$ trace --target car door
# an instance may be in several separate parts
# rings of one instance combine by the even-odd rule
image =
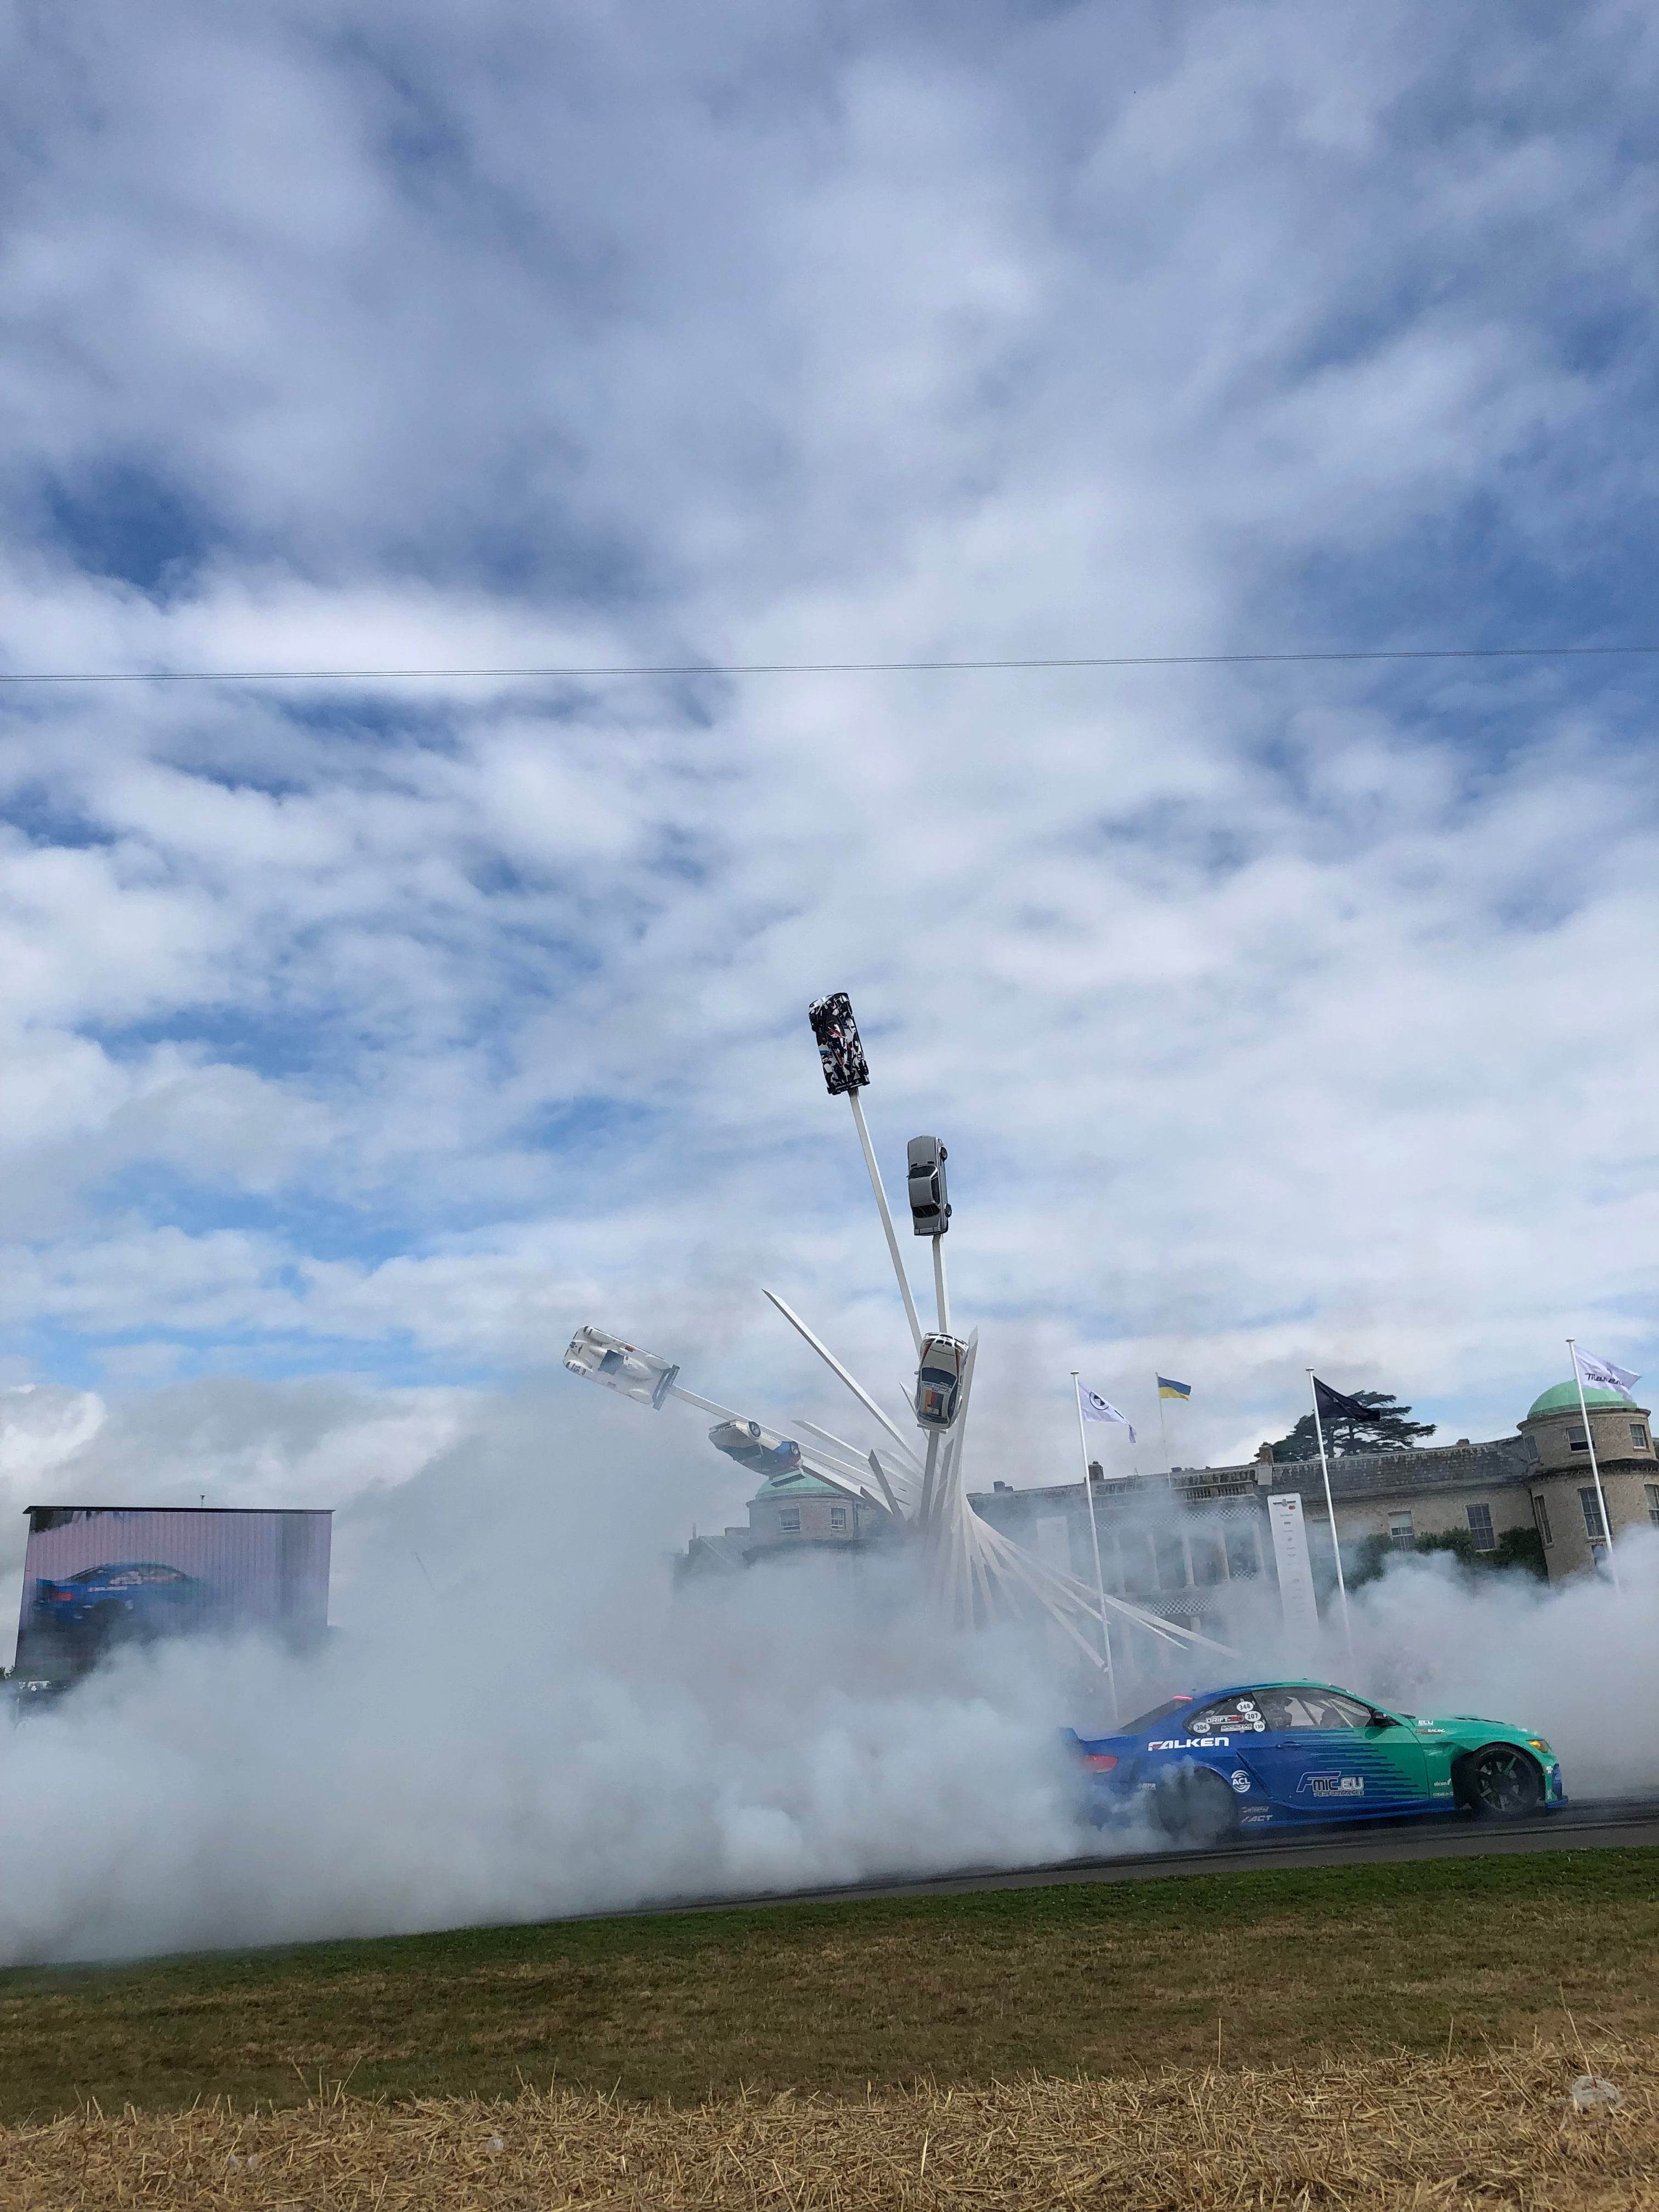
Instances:
[[[1299,1818],[1319,1820],[1370,1817],[1418,1808],[1427,1796],[1425,1755],[1411,1730],[1374,1726],[1370,1707],[1341,1693],[1310,1686],[1262,1692],[1258,1701],[1270,1726],[1263,1741],[1263,1761],[1275,1807]]]

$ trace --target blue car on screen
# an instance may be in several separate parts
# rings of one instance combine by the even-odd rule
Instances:
[[[160,1563],[139,1561],[102,1565],[84,1569],[61,1582],[42,1577],[35,1582],[33,1603],[33,1626],[94,1645],[124,1638],[145,1638],[194,1625],[202,1616],[208,1586],[180,1569]]]
[[[1220,1842],[1239,1833],[1346,1820],[1457,1812],[1504,1820],[1547,1812],[1565,1802],[1559,1762],[1542,1735],[1510,1723],[1462,1714],[1423,1717],[1395,1712],[1331,1685],[1283,1680],[1181,1693],[1103,1736],[1085,1738],[1068,1730],[1090,1814],[1102,1825],[1142,1810],[1174,1838],[1194,1844]]]

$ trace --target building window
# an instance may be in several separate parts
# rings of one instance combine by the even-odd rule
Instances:
[[[1589,1442],[1586,1433],[1583,1429],[1568,1431],[1568,1441],[1571,1450],[1577,1452],[1587,1452],[1589,1449]]]
[[[1534,1493],[1531,1498],[1535,1526],[1541,1541],[1547,1547],[1553,1545],[1553,1532],[1547,1502],[1541,1495]]]
[[[832,1530],[845,1530],[848,1524],[848,1515],[846,1507],[832,1506],[830,1510],[830,1519]]]
[[[1632,1445],[1638,1449],[1645,1449],[1648,1445],[1648,1435],[1644,1423],[1630,1423],[1630,1432]]]
[[[798,1532],[801,1527],[799,1507],[781,1508],[779,1514],[779,1526],[781,1530],[786,1532]]]
[[[1148,1595],[1156,1588],[1151,1547],[1146,1537],[1139,1533],[1122,1532],[1118,1538],[1124,1585],[1127,1591],[1134,1595]]]
[[[1491,1510],[1488,1504],[1482,1502],[1468,1504],[1466,1509],[1468,1527],[1476,1552],[1486,1552],[1496,1549]]]
[[[1227,1578],[1226,1565],[1221,1546],[1215,1537],[1206,1533],[1192,1534],[1189,1540],[1194,1583],[1203,1586],[1217,1586]]]
[[[1414,1534],[1412,1514],[1408,1511],[1390,1514],[1388,1532],[1392,1547],[1402,1551],[1412,1551],[1414,1547]]]
[[[1188,1575],[1184,1547],[1179,1534],[1160,1532],[1155,1537],[1158,1587],[1162,1590],[1179,1590],[1188,1586]]]
[[[1593,1544],[1606,1541],[1607,1533],[1596,1491],[1594,1486],[1583,1486],[1578,1492],[1587,1537]]]
[[[1224,1531],[1224,1540],[1230,1578],[1235,1580],[1254,1578],[1261,1573],[1261,1560],[1255,1528],[1248,1524],[1228,1523]]]
[[[1644,1486],[1645,1493],[1650,1521],[1656,1526],[1659,1526],[1659,1484],[1650,1483]]]

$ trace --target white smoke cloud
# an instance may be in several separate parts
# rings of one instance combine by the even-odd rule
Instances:
[[[1076,1845],[1051,1697],[1021,1647],[988,1638],[933,1641],[916,1614],[839,1613],[792,1571],[746,1577],[702,1601],[670,1606],[661,1571],[605,1586],[602,1604],[567,1611],[583,1563],[508,1541],[488,1576],[444,1600],[394,1577],[322,1658],[300,1662],[254,1643],[137,1656],[14,1735],[0,1824],[0,1957],[30,1960],[533,1918],[681,1897],[833,1884],[874,1875],[1059,1857]]]
[[[370,1486],[340,1518],[335,1633],[322,1656],[301,1661],[254,1642],[137,1653],[8,1736],[0,1812],[0,1959],[46,1960],[514,1920],[975,1866],[1028,1864],[1102,1846],[1078,1819],[1057,1728],[1080,1715],[1075,1687],[1040,1634],[946,1635],[903,1574],[872,1567],[855,1589],[792,1565],[671,1595],[667,1561],[702,1463],[672,1431],[593,1399],[556,1430],[544,1400],[502,1403],[401,1485]],[[1552,1590],[1511,1577],[1470,1577],[1446,1561],[1405,1562],[1355,1597],[1356,1658],[1350,1662],[1334,1617],[1316,1671],[1408,1710],[1479,1711],[1546,1729],[1577,1796],[1659,1782],[1659,1541],[1624,1547],[1622,1596],[1591,1582]],[[1248,1626],[1242,1674],[1284,1670],[1270,1608]],[[1125,1684],[1149,1703],[1175,1676]],[[1117,1848],[1148,1846],[1144,1827],[1115,1838]]]

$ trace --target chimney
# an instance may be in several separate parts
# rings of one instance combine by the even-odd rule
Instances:
[[[1102,1483],[1105,1480],[1103,1464],[1097,1461],[1090,1461],[1088,1464],[1088,1474],[1091,1482]]]

